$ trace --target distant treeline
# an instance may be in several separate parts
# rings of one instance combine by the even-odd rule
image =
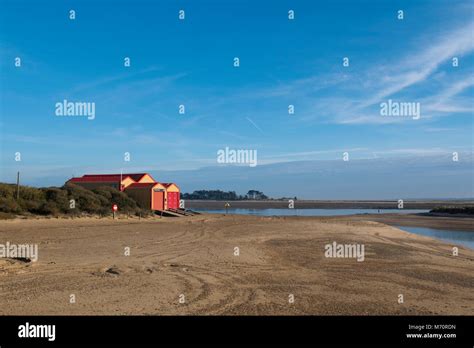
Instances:
[[[149,212],[140,208],[134,200],[124,193],[113,188],[104,186],[93,190],[89,190],[77,185],[71,184],[70,183],[62,187],[36,188],[25,186],[20,186],[19,195],[18,200],[16,197],[16,185],[0,183],[0,212],[7,214],[23,214],[28,213],[40,215],[69,215],[73,216],[78,215],[89,214],[110,215],[112,205],[117,204],[120,212],[139,215],[140,214],[145,215]]]
[[[431,210],[430,213],[449,214],[457,214],[474,215],[474,206],[455,207],[451,207],[448,206],[444,207],[437,207]]]
[[[229,191],[227,192],[219,190],[198,190],[191,193],[182,193],[182,199],[189,200],[251,200],[259,200],[268,199],[268,197],[261,192],[256,190],[249,190],[246,195],[237,195],[235,191]]]
[[[218,190],[198,190],[191,193],[183,193],[181,196],[182,199],[187,200],[221,200],[225,201],[246,200],[267,200],[271,199],[262,192],[257,190],[249,190],[246,195],[239,195],[234,191],[227,191],[229,192]],[[279,198],[282,199],[289,199],[287,198]],[[296,199],[296,197],[290,199]]]

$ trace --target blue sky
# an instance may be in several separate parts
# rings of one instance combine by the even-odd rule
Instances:
[[[35,185],[46,182],[59,185],[72,175],[81,175],[88,172],[154,171],[158,176],[166,171],[193,170],[216,165],[216,152],[226,147],[258,150],[258,166],[296,161],[342,160],[342,152],[349,152],[351,161],[371,159],[431,158],[437,163],[441,159],[452,165],[452,152],[459,152],[461,161],[472,161],[473,130],[474,8],[470,1],[207,1],[22,1],[0,0],[0,60],[1,164],[0,181],[13,182],[17,170],[22,171],[25,182]],[[420,102],[421,119],[381,116],[379,104],[390,99],[403,102]],[[64,100],[96,103],[96,119],[55,116],[55,104]],[[187,189],[216,188],[210,177],[210,183],[200,182],[201,187],[189,185]],[[472,197],[472,180],[463,175],[467,195]],[[123,67],[124,57],[131,57],[131,67]],[[240,68],[233,67],[233,57],[240,57]],[[288,104],[295,105],[295,115],[288,115]],[[22,59],[22,67],[14,67],[15,56]],[[178,12],[185,9],[185,21],[178,20]],[[452,57],[459,57],[459,67],[452,67]],[[185,116],[178,113],[180,103],[186,106]],[[70,9],[76,10],[76,20],[69,20]],[[288,20],[289,9],[295,10],[295,20]],[[22,162],[15,162],[14,153],[21,152]],[[404,20],[397,19],[397,10],[404,10]],[[124,162],[124,152],[131,153],[131,162]],[[342,65],[343,56],[350,59],[349,68]],[[447,190],[435,194],[439,196],[454,194]]]

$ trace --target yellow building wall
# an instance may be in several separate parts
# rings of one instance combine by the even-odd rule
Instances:
[[[122,180],[122,184],[124,188],[125,188],[132,184],[133,183],[135,183],[135,181],[129,177],[126,177],[126,178]]]
[[[153,187],[155,189],[164,189],[162,190],[166,191],[166,187],[159,183],[156,183],[158,184]]]
[[[145,175],[137,182],[142,183],[151,183],[155,182],[153,178],[149,175],[147,174]]]
[[[178,186],[174,184],[171,185],[167,187],[167,191],[172,192],[178,192],[180,191]]]

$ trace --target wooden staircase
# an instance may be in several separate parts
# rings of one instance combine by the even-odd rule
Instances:
[[[200,213],[192,211],[193,210],[179,209],[170,209],[166,210],[154,210],[155,214],[158,215],[168,217],[177,217],[190,216],[199,215]]]

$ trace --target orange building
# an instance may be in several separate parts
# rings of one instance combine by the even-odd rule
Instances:
[[[91,190],[103,186],[110,186],[124,192],[136,201],[139,206],[145,209],[157,210],[174,209],[179,209],[179,199],[180,195],[178,186],[172,183],[162,184],[154,180],[152,176],[146,173],[135,173],[131,174],[89,174],[79,177],[70,179],[67,183],[72,183]]]
[[[150,183],[133,183],[126,188],[124,192],[132,198],[138,203],[141,208],[155,210],[165,210],[165,200],[166,190],[164,186],[159,183],[152,182]]]

